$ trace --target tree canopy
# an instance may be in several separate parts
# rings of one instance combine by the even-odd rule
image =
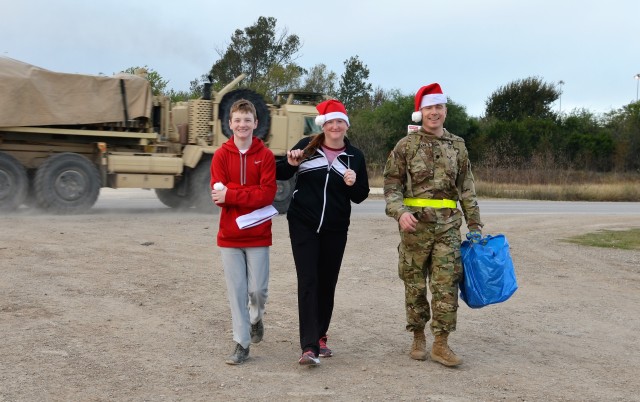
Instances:
[[[562,81],[551,84],[536,76],[510,82],[494,91],[486,100],[485,117],[468,117],[464,106],[449,100],[445,128],[465,139],[471,160],[475,163],[492,160],[493,166],[526,169],[537,160],[555,161],[556,166],[599,171],[640,171],[640,103],[635,102],[599,117],[585,109],[556,115],[551,107],[560,98]],[[259,17],[253,25],[235,30],[227,47],[217,51],[219,58],[205,74],[192,81],[188,91],[166,90],[169,80],[164,80],[156,71],[144,66],[154,94],[168,95],[175,101],[201,97],[203,82],[212,81],[214,91],[222,88],[242,73],[248,74],[239,87],[247,87],[264,96],[267,102],[275,101],[277,92],[295,90],[318,92],[337,98],[345,104],[351,121],[349,136],[367,155],[369,166],[382,166],[390,150],[405,133],[413,107],[413,94],[404,94],[396,89],[373,88],[369,80],[370,69],[356,54],[343,62],[344,70],[340,77],[322,62],[306,69],[296,63],[303,42],[298,36],[276,28],[276,19],[272,17]],[[131,67],[124,72],[135,73],[141,68]]]
[[[298,79],[304,70],[293,63],[302,45],[300,38],[294,34],[288,34],[287,28],[277,32],[275,18],[260,16],[254,25],[242,29],[237,29],[231,37],[231,42],[225,50],[218,50],[219,60],[212,65],[210,76],[215,88],[220,88],[230,82],[242,73],[247,75],[242,85],[260,90],[265,94],[274,92],[274,87],[277,87],[283,83],[282,77],[287,75],[291,78]]]
[[[555,113],[552,111],[551,104],[559,98],[560,92],[555,85],[546,83],[537,77],[529,77],[524,79],[513,81],[493,92],[486,102],[486,117],[506,121],[521,120],[527,118],[533,118],[552,119],[556,117]]]
[[[335,72],[328,70],[325,64],[320,63],[308,70],[304,84],[302,88],[305,91],[316,92],[325,94],[329,96],[337,96],[336,84],[337,80],[337,76]]]
[[[372,89],[372,85],[366,81],[369,77],[369,70],[365,64],[360,61],[357,55],[350,58],[344,62],[345,70],[341,77],[339,85],[338,97],[345,106],[348,111],[353,110],[364,105],[370,96]]]

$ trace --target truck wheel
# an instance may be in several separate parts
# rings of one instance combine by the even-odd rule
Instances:
[[[25,169],[17,159],[10,155],[5,153],[0,153],[0,211],[11,211],[16,209],[25,201],[28,192],[29,182],[27,174]]]
[[[225,94],[221,100],[219,107],[219,115],[223,133],[227,138],[231,138],[233,133],[229,126],[230,113],[230,109],[233,103],[240,99],[246,99],[253,103],[256,109],[258,120],[258,127],[253,133],[254,136],[261,139],[265,139],[269,133],[271,116],[267,105],[261,95],[249,89],[238,89]]]
[[[198,212],[207,213],[214,213],[219,209],[213,202],[211,197],[210,174],[210,158],[206,158],[198,164],[190,173],[187,184],[188,188],[188,197],[190,202]]]
[[[185,196],[178,195],[176,187],[171,189],[155,189],[155,192],[159,200],[165,205],[171,208],[177,209],[190,208],[189,199]]]
[[[101,186],[101,180],[98,170],[86,157],[72,153],[61,153],[49,157],[38,169],[35,176],[34,188],[39,207],[49,212],[63,214],[81,213],[90,209],[97,200]]]
[[[279,214],[286,214],[288,208],[291,201],[293,190],[295,187],[295,177],[288,180],[277,180],[277,191],[274,199],[273,206],[275,207]]]

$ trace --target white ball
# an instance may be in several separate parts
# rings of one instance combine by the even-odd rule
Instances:
[[[223,190],[226,187],[220,182],[218,182],[214,184],[213,189],[217,191]]]

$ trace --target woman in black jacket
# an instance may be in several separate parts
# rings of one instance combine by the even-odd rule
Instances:
[[[363,153],[352,145],[345,136],[349,126],[349,121],[343,104],[336,100],[329,100],[321,103],[316,107],[320,114],[316,118],[316,123],[322,127],[322,133],[303,139],[287,153],[287,160],[278,163],[276,172],[277,180],[287,180],[297,174],[296,185],[287,214],[292,249],[298,280],[298,299],[300,342],[302,353],[298,364],[305,365],[316,365],[320,363],[319,357],[331,357],[333,352],[327,346],[327,332],[330,324],[334,303],[334,296],[340,268],[346,244],[351,211],[351,202],[360,203],[368,197],[369,189],[366,165]]]

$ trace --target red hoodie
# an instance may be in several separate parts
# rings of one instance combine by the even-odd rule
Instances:
[[[221,208],[217,244],[221,247],[263,247],[272,245],[271,220],[250,228],[240,229],[236,222],[236,218],[273,203],[277,188],[275,174],[275,159],[272,151],[268,149],[260,139],[253,137],[252,144],[245,154],[241,153],[235,144],[232,136],[214,155],[211,164],[211,189],[216,182],[220,182],[226,186],[227,190],[224,203],[218,204]]]

